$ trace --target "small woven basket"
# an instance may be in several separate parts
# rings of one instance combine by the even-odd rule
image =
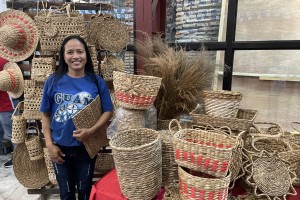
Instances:
[[[47,169],[49,178],[49,182],[50,180],[51,184],[56,185],[58,185],[56,178],[56,177],[52,161],[51,161],[48,149],[47,148],[43,148],[44,156]]]
[[[25,142],[28,152],[30,159],[31,160],[33,161],[41,159],[44,157],[43,147],[40,136],[40,132],[38,128],[34,126],[29,126],[27,130],[31,129],[35,129],[37,131],[37,135],[30,135],[28,134],[25,140]]]
[[[41,82],[36,82],[32,80],[25,80],[24,97],[24,110],[23,115],[25,119],[29,119],[40,120],[41,118],[41,113],[39,110],[43,92],[43,88],[44,84]]]
[[[182,200],[200,199],[207,200],[227,200],[228,194],[228,188],[230,181],[230,174],[223,178],[201,177],[195,175],[194,176],[192,171],[185,169],[180,166],[178,167],[179,181],[179,189],[180,195]]]
[[[158,119],[157,122],[157,130],[169,130],[169,125],[171,121],[171,119],[167,120],[162,120]]]
[[[240,92],[236,92],[221,90],[217,90],[219,91],[204,91],[204,104],[205,114],[217,117],[232,118],[236,118],[237,116],[239,106],[242,99],[242,95]]]
[[[101,73],[103,77],[106,81],[112,81],[113,79],[113,71],[117,71],[124,72],[125,70],[125,63],[119,58],[118,58],[115,56],[109,55],[111,56],[106,56],[100,66]]]
[[[32,80],[40,82],[44,82],[55,70],[55,58],[53,57],[42,57],[38,58],[33,58],[32,60],[31,79]]]
[[[158,132],[151,129],[142,128],[140,129],[133,129],[121,132],[114,136],[110,141],[118,178],[121,190],[125,197],[133,200],[150,199],[154,198],[161,188],[162,174],[162,157],[161,140]]]
[[[160,88],[162,79],[157,77],[151,76],[146,76],[129,74],[121,72],[113,71],[113,78],[114,78],[113,82],[115,93],[116,98],[119,106],[130,109],[136,109],[145,110],[151,107],[153,103]]]
[[[115,166],[113,158],[113,154],[111,153],[98,153],[96,160],[95,169],[98,173],[102,174],[106,174],[107,173],[115,168]]]
[[[182,129],[179,127],[180,130],[174,134],[173,143],[174,150],[175,154],[175,159],[178,165],[201,172],[217,177],[223,177],[227,176],[228,172],[232,159],[232,152],[237,146],[237,140],[232,137],[228,135],[222,134],[216,131],[210,131],[191,129]],[[178,120],[171,120],[170,125],[175,121],[180,127]]]
[[[173,182],[178,182],[178,166],[176,162],[175,162],[173,146],[172,139],[173,137],[171,132],[167,130],[161,130],[159,132],[162,139],[162,186],[165,186],[170,185],[175,183]]]
[[[163,200],[181,200],[181,198],[179,192],[178,184],[171,184],[173,185],[169,185],[165,187],[165,191]]]
[[[93,65],[94,69],[93,67],[95,73],[98,75],[100,75],[99,70],[99,64],[98,60],[97,56],[98,58],[98,53],[96,48],[95,45],[88,45],[88,47],[92,61]]]
[[[12,135],[11,142],[15,144],[17,144],[25,142],[26,134],[26,130],[27,120],[23,117],[22,113],[24,108],[24,103],[23,101],[18,103],[17,107],[16,107],[12,116]]]

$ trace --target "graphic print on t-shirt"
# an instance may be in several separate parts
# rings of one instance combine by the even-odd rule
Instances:
[[[81,92],[73,95],[61,93],[56,93],[54,97],[54,99],[55,103],[59,105],[55,113],[54,114],[54,119],[55,121],[64,123],[69,119],[71,118],[93,100],[92,95],[86,92]]]

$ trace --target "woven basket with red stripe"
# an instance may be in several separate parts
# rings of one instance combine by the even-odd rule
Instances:
[[[156,77],[152,76],[148,76],[129,74],[123,72],[113,71],[113,83],[115,92],[115,96],[118,102],[118,105],[124,108],[145,110],[149,108],[154,102],[161,85],[161,78]]]
[[[201,174],[198,173],[193,171],[179,166],[178,168],[179,180],[179,192],[182,200],[194,200],[198,199],[205,200],[227,200],[228,194],[228,189],[230,181],[230,174],[227,174],[227,176],[222,178],[216,178]]]
[[[232,152],[236,147],[238,143],[236,139],[231,136],[212,131],[199,130],[193,129],[183,129],[182,130],[180,126],[180,130],[174,134],[173,143],[174,152],[175,156],[175,160],[178,165],[197,171],[217,177],[224,177],[227,175],[232,158]],[[171,120],[170,125],[175,121],[179,122],[176,120]]]

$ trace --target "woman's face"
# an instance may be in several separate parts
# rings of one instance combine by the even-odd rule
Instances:
[[[79,40],[75,39],[70,39],[65,45],[64,50],[65,48],[64,55],[64,59],[68,66],[68,73],[83,74],[85,73],[85,67],[87,60],[86,56],[87,56],[84,46]]]

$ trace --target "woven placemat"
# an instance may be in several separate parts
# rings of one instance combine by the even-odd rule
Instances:
[[[100,96],[98,95],[93,101],[75,115],[73,116],[72,120],[76,128],[76,129],[89,128],[93,126],[98,120],[100,117],[102,113],[101,105],[100,100]],[[103,127],[99,133],[96,133],[92,135],[83,143],[88,153],[91,158],[94,158],[102,147],[107,146],[109,146],[109,140],[107,139],[106,132],[106,127]]]
[[[48,173],[44,158],[35,161],[31,161],[26,147],[25,143],[20,143],[15,146],[13,154],[13,167],[14,173],[17,179],[24,187],[29,188],[39,188],[44,186],[48,184],[49,180]]]

